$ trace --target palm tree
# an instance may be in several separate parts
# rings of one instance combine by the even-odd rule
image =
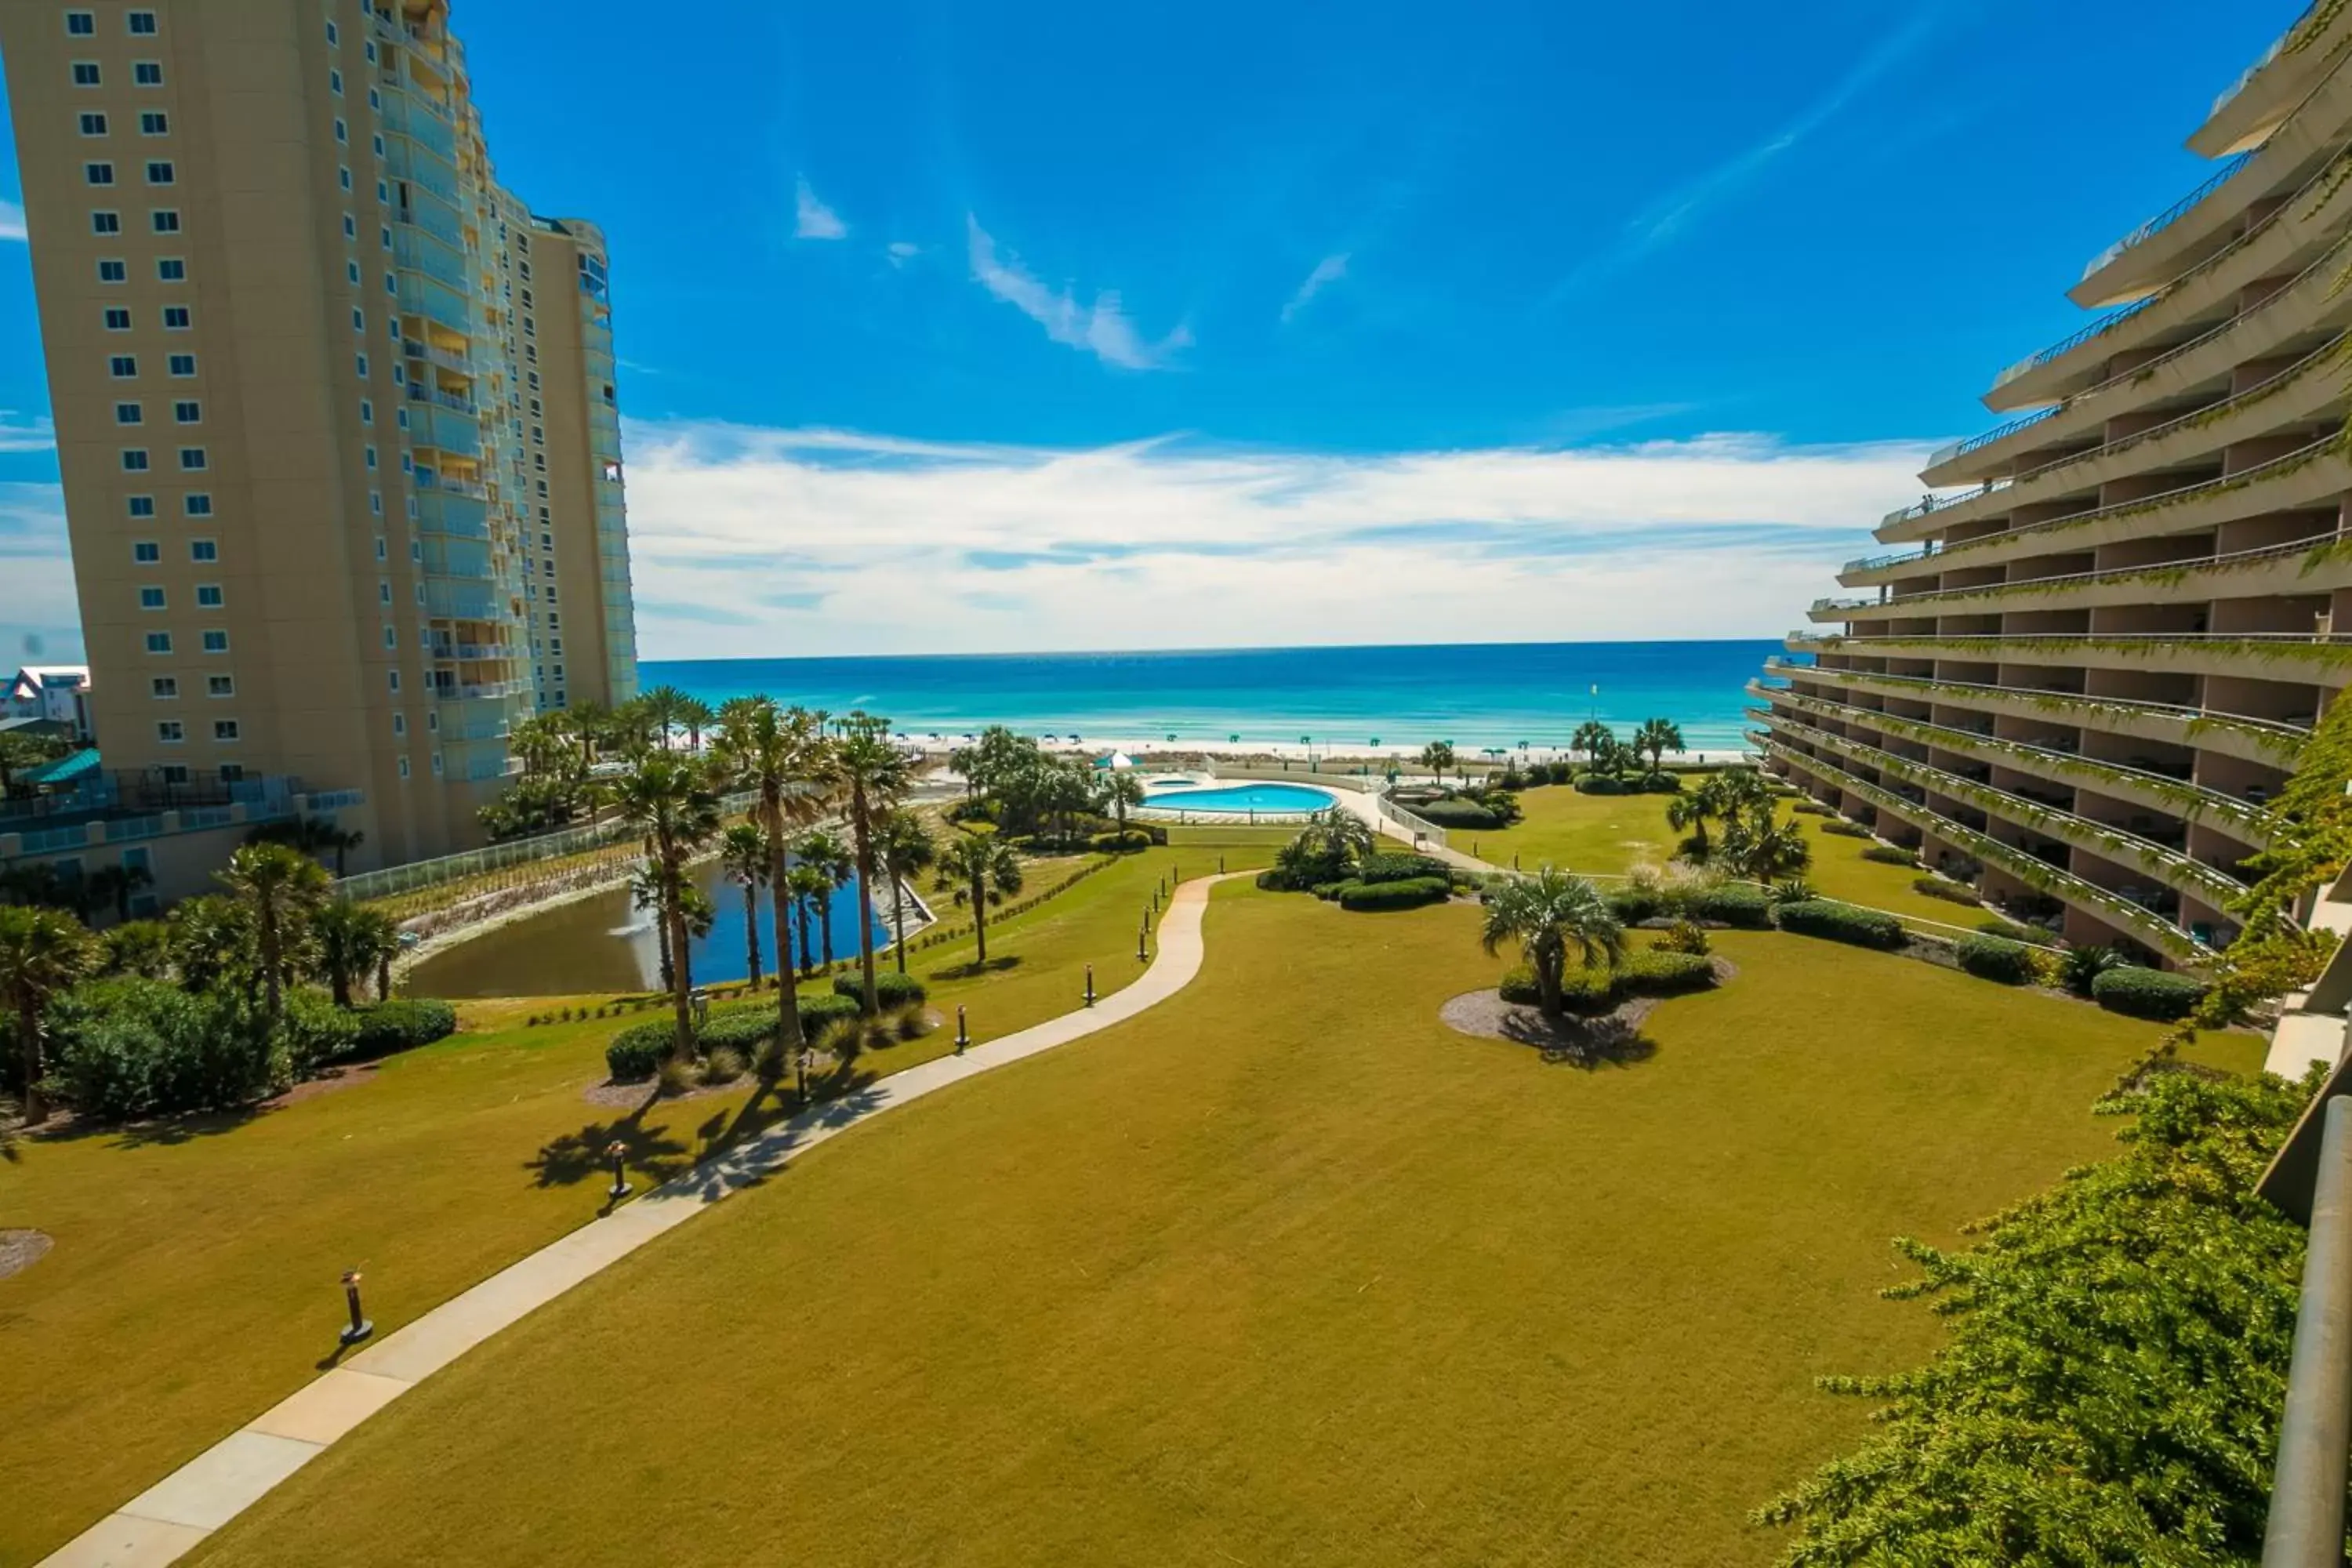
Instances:
[[[960,905],[969,904],[974,911],[978,965],[987,963],[985,932],[987,908],[1002,901],[1006,893],[1018,891],[1022,884],[1022,863],[1011,846],[994,833],[956,837],[940,859],[940,885],[955,884],[954,900]]]
[[[1677,793],[1668,797],[1664,814],[1667,826],[1676,833],[1689,831],[1688,849],[1689,858],[1696,863],[1706,864],[1713,851],[1706,834],[1706,821],[1714,813],[1706,789],[1703,787]]]
[[[300,935],[307,917],[326,899],[331,880],[321,865],[288,845],[274,843],[247,843],[237,849],[216,879],[249,910],[261,968],[267,1016],[274,1023],[281,1015],[289,942]]]
[[[1793,821],[1774,826],[1769,807],[1763,813],[1735,816],[1727,821],[1723,847],[1723,859],[1738,876],[1768,884],[1803,870],[1810,863],[1811,852],[1803,830]]]
[[[108,973],[133,975],[152,980],[166,978],[172,967],[172,927],[162,920],[140,920],[121,921],[103,934]]]
[[[907,973],[907,952],[904,921],[904,880],[931,868],[938,861],[938,847],[919,816],[906,809],[893,809],[881,822],[876,834],[877,858],[881,869],[889,877],[892,898],[892,925],[897,969],[900,974]]]
[[[759,889],[768,879],[770,868],[767,837],[757,825],[747,821],[728,827],[721,839],[720,859],[725,871],[740,885],[743,904],[748,976],[751,988],[756,992],[761,983],[762,968],[757,918],[757,897]]]
[[[399,948],[396,924],[379,910],[346,900],[337,900],[321,906],[310,918],[310,931],[315,942],[317,968],[328,982],[336,1006],[351,1009],[354,984],[373,974],[382,984],[382,972]]]
[[[1555,1016],[1562,1012],[1562,982],[1571,949],[1586,967],[1619,962],[1624,950],[1623,928],[1593,883],[1548,866],[1531,877],[1507,881],[1487,895],[1481,940],[1486,952],[1495,955],[1506,942],[1517,942],[1536,976],[1542,1012]]]
[[[92,908],[111,908],[118,925],[130,920],[130,900],[136,892],[154,886],[152,874],[144,864],[123,863],[99,868],[90,873],[85,884],[85,895]]]
[[[1588,721],[1578,728],[1570,742],[1571,751],[1585,752],[1588,769],[1594,767],[1603,751],[1613,748],[1616,743],[1613,732],[1609,727],[1595,721]]]
[[[688,862],[719,834],[721,817],[719,797],[702,766],[692,761],[656,752],[642,758],[632,771],[616,781],[615,798],[625,820],[644,831],[660,913],[672,952],[671,994],[675,1024],[673,1052],[676,1059],[691,1059],[695,1049],[691,1014],[691,978],[687,921]]]
[[[770,859],[768,884],[780,973],[793,970],[793,952],[789,940],[796,896],[788,885],[787,842],[789,831],[814,820],[824,808],[823,796],[814,781],[824,773],[823,738],[804,709],[784,710],[768,697],[733,699],[722,709],[714,747],[714,762],[734,784],[758,795],[749,815],[765,837]],[[804,1049],[793,985],[779,984],[779,1037],[787,1055],[797,1063]]]
[[[1428,743],[1420,753],[1418,760],[1422,765],[1431,770],[1438,783],[1442,784],[1445,772],[1457,764],[1454,750],[1450,742],[1440,741]]]
[[[1650,757],[1650,771],[1653,776],[1661,773],[1663,754],[1669,750],[1679,752],[1685,749],[1684,738],[1677,724],[1669,720],[1654,718],[1643,721],[1632,741],[1632,749],[1637,753],[1647,752]]]
[[[672,731],[684,725],[687,708],[693,700],[676,686],[665,684],[646,691],[635,700],[645,729],[654,735],[654,743],[662,749],[667,749]]]
[[[846,802],[860,891],[856,921],[864,1010],[869,1016],[879,1011],[876,980],[871,900],[876,881],[875,829],[879,821],[907,792],[913,777],[907,755],[891,742],[888,720],[856,711],[847,720],[832,756],[832,775]]]
[[[829,920],[830,899],[835,885],[831,874],[823,867],[798,860],[790,866],[784,881],[791,897],[800,978],[815,973],[814,941],[819,917]]]
[[[1124,836],[1128,826],[1128,812],[1130,806],[1139,806],[1145,803],[1147,794],[1140,780],[1131,773],[1114,771],[1107,782],[1105,792],[1108,802],[1114,809],[1119,833]]]
[[[629,884],[632,910],[656,911],[653,923],[656,937],[658,986],[666,994],[675,985],[675,967],[669,923],[660,913],[664,906],[662,880],[653,862],[648,860],[633,872]]]
[[[47,1116],[40,1088],[45,1070],[43,1057],[46,1009],[56,995],[93,972],[99,960],[99,949],[83,925],[63,911],[18,906],[0,906],[0,996],[5,996],[16,1020],[24,1083],[23,1121],[27,1127],[39,1124]]]
[[[793,855],[799,867],[816,873],[821,881],[812,879],[808,885],[816,890],[816,917],[822,936],[820,963],[829,966],[837,956],[833,939],[834,893],[848,884],[856,861],[851,849],[836,834],[820,830],[804,834],[793,846]]]
[[[717,713],[705,700],[688,696],[683,699],[676,708],[676,721],[688,731],[690,751],[700,753],[704,731],[714,724]]]
[[[171,961],[184,984],[191,990],[205,990],[240,974],[248,978],[254,963],[253,923],[249,910],[232,897],[208,893],[183,900],[170,911]]]

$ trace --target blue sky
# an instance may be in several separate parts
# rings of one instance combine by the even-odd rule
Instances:
[[[2203,177],[2181,142],[2212,98],[2294,16],[2294,0],[1833,0],[1498,5],[836,5],[707,0],[676,23],[619,0],[568,0],[562,28],[514,0],[457,0],[499,174],[541,212],[595,217],[611,243],[644,650],[649,657],[1504,637],[1767,635],[1791,624],[1881,512],[1913,499],[1925,450],[1991,422],[1974,398],[1999,368],[2080,323],[2062,292],[2090,256]],[[63,580],[26,249],[0,209],[0,571],[46,591]],[[0,637],[70,641],[58,592],[0,595]],[[17,195],[12,144],[0,159],[0,204]]]

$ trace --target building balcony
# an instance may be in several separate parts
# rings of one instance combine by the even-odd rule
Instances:
[[[415,498],[417,525],[422,534],[486,542],[490,536],[486,501],[438,489],[420,488]]]
[[[2018,847],[1945,816],[1925,805],[1850,773],[1833,759],[1815,757],[1769,735],[1758,741],[1766,755],[1828,787],[1845,792],[2043,893],[2081,909],[2158,952],[2193,964],[2211,960],[2212,951],[2172,921],[2137,903]]]
[[[2352,685],[2352,635],[2282,633],[2013,634],[1911,634],[1868,636],[1825,634],[1799,630],[1789,633],[1784,645],[1792,651],[1844,656],[1946,658],[1972,662],[2145,670],[2176,674],[2234,677],[2278,682]]]
[[[2001,716],[2065,724],[2134,739],[2212,752],[2274,768],[2292,770],[2310,729],[2276,721],[2222,713],[2175,704],[1823,667],[1773,658],[1767,661],[1767,671],[1800,682],[1811,682]]]
[[[2352,488],[2352,437],[2338,431],[2270,461],[2170,490],[1952,543],[1937,550],[1861,558],[1841,571],[1840,579],[1885,582],[1928,570],[1941,571],[1993,564],[2041,555],[2080,552],[2125,540],[2205,531],[2224,523],[2279,512],[2337,510],[2342,494]]]
[[[2323,78],[2336,51],[2326,46],[2352,24],[2352,11],[2333,0],[2313,0],[2298,18],[2237,81],[2216,99],[2207,122],[2188,140],[2190,150],[2211,158],[2244,151],[2266,139],[2295,109]]]
[[[413,269],[402,268],[397,271],[397,304],[404,316],[421,318],[457,336],[470,338],[475,332],[474,314],[469,298],[454,288]]]
[[[1766,701],[1832,721],[1872,729],[1918,744],[1970,757],[2069,788],[2084,787],[2130,805],[2176,816],[2185,824],[2206,823],[2248,846],[2266,846],[2275,837],[2261,806],[2171,775],[2088,756],[1813,697],[1791,690],[1774,690],[1751,683],[1749,692]]]
[[[410,439],[415,447],[432,450],[470,461],[478,461],[482,451],[479,420],[469,411],[438,405],[431,401],[416,400],[408,405]]]
[[[454,125],[446,110],[426,94],[414,93],[396,84],[381,92],[383,124],[388,132],[415,142],[453,164],[457,157],[457,138]]]
[[[1917,616],[2206,603],[2214,599],[2308,595],[2352,585],[2352,548],[2342,535],[2330,533],[2261,549],[2095,572],[2072,574],[1905,595],[1884,600],[1822,599],[1809,608],[1812,620],[1862,625]]]
[[[493,583],[467,578],[438,577],[428,574],[425,582],[427,613],[437,618],[485,621],[505,618],[509,612],[509,602]]]
[[[2309,320],[2333,301],[2332,279],[2342,270],[2345,216],[2352,207],[2352,152],[2323,168],[2307,186],[2230,247],[2183,275],[2153,300],[2112,315],[2002,373],[1983,401],[1998,412],[2056,405],[1935,453],[1922,477],[1933,485],[1969,483],[2006,473],[2020,457],[2052,441],[2096,431],[2101,420],[2152,400],[2148,394],[2177,395],[2183,362],[2196,379],[2253,359],[2276,357],[2278,321]],[[2247,304],[2249,288],[2284,273],[2289,285]],[[2171,373],[2160,384],[2147,374],[2155,366]]]
[[[438,491],[478,500],[487,500],[489,496],[488,489],[478,480],[460,475],[445,474],[433,469],[419,468],[413,478],[422,498],[423,493]]]
[[[473,362],[467,353],[430,343],[413,338],[404,339],[402,346],[404,357],[430,363],[441,369],[472,379],[476,373]]]

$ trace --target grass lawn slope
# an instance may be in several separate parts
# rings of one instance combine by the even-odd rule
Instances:
[[[2151,1026],[1906,960],[1772,933],[1727,933],[1717,946],[1742,972],[1725,990],[1664,1004],[1648,1020],[1654,1057],[1589,1071],[1439,1025],[1447,997],[1494,982],[1465,906],[1371,917],[1233,886],[1211,908],[1206,969],[1183,994],[1121,1027],[957,1088],[813,1151],[778,1178],[652,1245],[438,1374],[324,1455],[198,1553],[211,1565],[862,1563],[1716,1564],[1769,1562],[1780,1543],[1744,1514],[1861,1433],[1863,1407],[1814,1391],[1816,1373],[1912,1365],[1935,1341],[1930,1315],[1874,1295],[1904,1272],[1887,1242],[1906,1231],[1940,1239],[2113,1146],[2088,1105],[2153,1038]],[[2218,1047],[2231,1068],[2255,1059],[2252,1038]]]

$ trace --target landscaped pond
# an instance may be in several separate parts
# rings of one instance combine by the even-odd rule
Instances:
[[[422,960],[411,973],[406,986],[413,994],[453,999],[508,995],[546,995],[648,990],[659,984],[659,942],[651,911],[635,909],[627,888],[620,886],[495,929]],[[695,881],[717,910],[711,931],[691,943],[691,972],[698,984],[740,981],[748,975],[742,889],[715,860],[696,868]],[[858,952],[856,918],[866,901],[854,876],[850,884],[835,890],[831,901],[831,957],[852,958]],[[778,950],[766,888],[756,895],[762,973],[774,973]],[[821,963],[826,954],[822,920],[808,921],[807,951]],[[887,885],[881,910],[872,920],[877,948],[891,940]],[[921,914],[910,900],[905,912],[908,931],[917,930]]]

